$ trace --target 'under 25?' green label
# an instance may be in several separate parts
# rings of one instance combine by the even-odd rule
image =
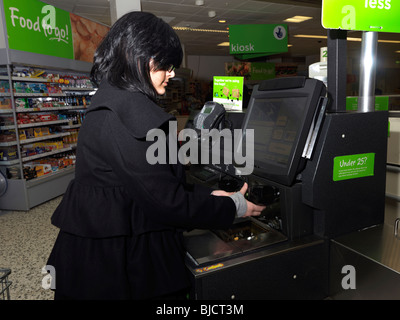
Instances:
[[[353,155],[339,156],[334,158],[333,175],[333,180],[338,181],[359,178],[374,175],[375,153],[367,153],[365,154],[359,154]]]

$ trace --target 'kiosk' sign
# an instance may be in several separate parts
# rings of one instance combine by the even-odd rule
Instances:
[[[339,29],[365,31],[396,32],[400,32],[400,24],[397,22],[400,15],[400,2],[395,0],[354,0],[350,1],[346,0],[323,0],[322,9],[322,24],[325,29]]]
[[[288,41],[287,30],[287,25],[283,24],[257,24],[251,25],[230,25],[229,29],[230,53],[240,59],[245,59],[270,55],[285,52],[287,52],[287,45]]]

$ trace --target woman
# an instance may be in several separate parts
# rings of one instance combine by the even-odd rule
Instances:
[[[183,167],[179,164],[151,165],[146,161],[146,150],[153,142],[146,141],[146,134],[150,129],[159,128],[167,130],[169,121],[175,119],[155,104],[155,96],[164,94],[169,80],[174,76],[174,66],[178,67],[182,59],[182,51],[178,37],[169,25],[150,13],[132,12],[120,18],[112,27],[95,54],[91,77],[100,87],[94,96],[79,134],[75,178],[70,184],[59,206],[52,216],[52,223],[61,229],[47,264],[55,267],[55,299],[145,299],[172,295],[188,287],[189,283],[184,263],[183,230],[195,228],[228,228],[232,223],[236,214],[247,216],[258,215],[264,208],[246,201],[243,196],[246,186],[239,193],[229,194],[220,190],[211,194],[212,190],[199,186],[190,186],[185,183]]]

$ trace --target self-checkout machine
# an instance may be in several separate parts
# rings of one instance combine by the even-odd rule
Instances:
[[[188,260],[187,265],[193,280],[193,299],[323,299],[329,297],[338,280],[339,286],[346,275],[340,273],[341,279],[330,277],[337,265],[331,267],[334,260],[330,254],[338,239],[363,229],[382,224],[384,220],[386,152],[388,112],[376,112],[362,106],[369,105],[373,96],[373,83],[367,86],[361,85],[363,93],[360,98],[362,108],[356,112],[347,112],[345,99],[346,69],[346,30],[328,30],[328,92],[322,81],[300,77],[262,81],[254,90],[242,126],[243,138],[234,151],[241,153],[253,131],[254,169],[250,175],[243,175],[243,165],[239,163],[212,165],[219,173],[216,181],[208,177],[207,184],[217,187],[222,175],[250,183],[248,199],[268,206],[261,218],[238,219],[231,229],[222,231],[196,230],[185,234]],[[376,47],[375,33],[364,33],[363,44],[363,56],[375,59],[366,52]],[[373,69],[367,72],[364,68],[362,78],[368,81],[374,80]]]

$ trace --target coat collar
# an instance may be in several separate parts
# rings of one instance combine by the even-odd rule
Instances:
[[[149,130],[161,127],[165,122],[176,119],[173,116],[167,113],[145,95],[139,92],[133,92],[121,89],[114,86],[103,80],[100,85],[95,95],[93,96],[91,104],[87,111],[87,113],[97,110],[106,108],[115,113],[121,122],[135,138],[145,138]]]

